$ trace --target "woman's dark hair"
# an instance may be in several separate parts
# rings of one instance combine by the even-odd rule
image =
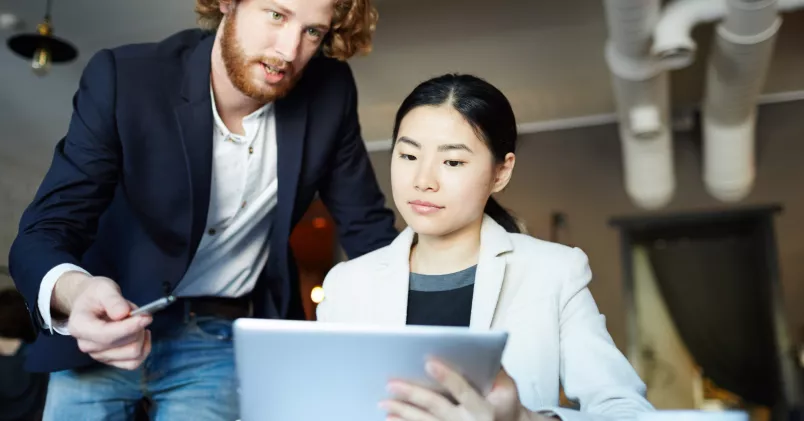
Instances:
[[[422,106],[438,106],[446,104],[450,105],[463,116],[489,148],[496,162],[503,162],[507,154],[515,152],[517,137],[517,130],[515,116],[511,106],[504,94],[491,84],[476,76],[459,74],[447,74],[426,81],[418,85],[405,99],[397,112],[393,132],[393,139],[395,143],[402,119],[413,109]],[[483,211],[509,232],[520,233],[521,231],[515,219],[494,198],[490,197]]]

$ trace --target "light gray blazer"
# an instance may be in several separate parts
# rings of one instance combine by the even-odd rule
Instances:
[[[637,413],[654,410],[645,398],[645,386],[625,357],[615,346],[605,326],[605,317],[601,315],[587,286],[592,276],[586,255],[579,249],[539,240],[526,235],[509,233],[487,215],[482,222],[480,250],[475,282],[470,328],[509,331],[509,340],[501,363],[517,383],[522,403],[531,410],[551,412],[566,421],[618,420],[633,419]],[[398,326],[406,325],[409,284],[409,258],[414,232],[408,227],[388,246],[353,260],[337,264],[328,274],[324,282],[325,299],[317,306],[318,321]],[[560,381],[568,398],[580,402],[581,411],[558,408]]]

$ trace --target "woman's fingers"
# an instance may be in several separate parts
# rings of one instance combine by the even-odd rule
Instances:
[[[440,394],[423,387],[402,382],[393,382],[389,384],[389,390],[394,396],[396,400],[413,405],[433,415],[435,419],[444,420],[451,420],[456,419],[456,406],[451,403],[448,399]]]
[[[395,400],[388,400],[380,403],[380,407],[386,411],[387,411],[391,420],[418,421],[453,421],[449,418],[438,417],[426,411],[425,409],[419,408],[406,402]]]
[[[444,364],[436,360],[432,360],[427,363],[426,368],[429,374],[445,387],[448,391],[458,403],[471,413],[478,414],[489,412],[488,404],[485,398],[478,393],[465,379],[462,375],[451,369]]]

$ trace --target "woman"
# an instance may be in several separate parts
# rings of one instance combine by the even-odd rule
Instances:
[[[509,102],[501,92],[483,80],[467,75],[446,75],[422,83],[405,99],[396,116],[391,177],[394,202],[408,226],[391,245],[333,268],[324,281],[326,298],[318,307],[319,321],[357,323],[446,325],[509,331],[509,339],[502,362],[504,368],[489,396],[479,396],[460,376],[436,360],[428,363],[428,371],[451,392],[457,404],[416,385],[397,382],[388,385],[395,399],[380,403],[392,419],[415,420],[568,420],[627,419],[653,408],[644,398],[644,385],[612,341],[587,286],[592,276],[585,253],[578,249],[541,241],[520,233],[517,222],[490,196],[506,187],[514,170],[517,133],[515,118]],[[560,381],[568,397],[580,401],[581,412],[558,408]]]

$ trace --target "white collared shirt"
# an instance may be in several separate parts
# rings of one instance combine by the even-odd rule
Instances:
[[[210,200],[206,229],[191,264],[173,294],[179,297],[194,296],[216,296],[237,297],[248,293],[253,289],[268,258],[272,220],[271,216],[277,201],[277,144],[275,110],[274,104],[268,104],[244,118],[242,123],[245,134],[239,135],[231,132],[222,121],[216,108],[214,93],[210,90],[214,120]],[[65,324],[51,322],[50,305],[52,292],[57,279],[67,271],[89,272],[73,264],[59,264],[46,274],[40,286],[38,305],[45,327],[64,335],[70,334]]]

